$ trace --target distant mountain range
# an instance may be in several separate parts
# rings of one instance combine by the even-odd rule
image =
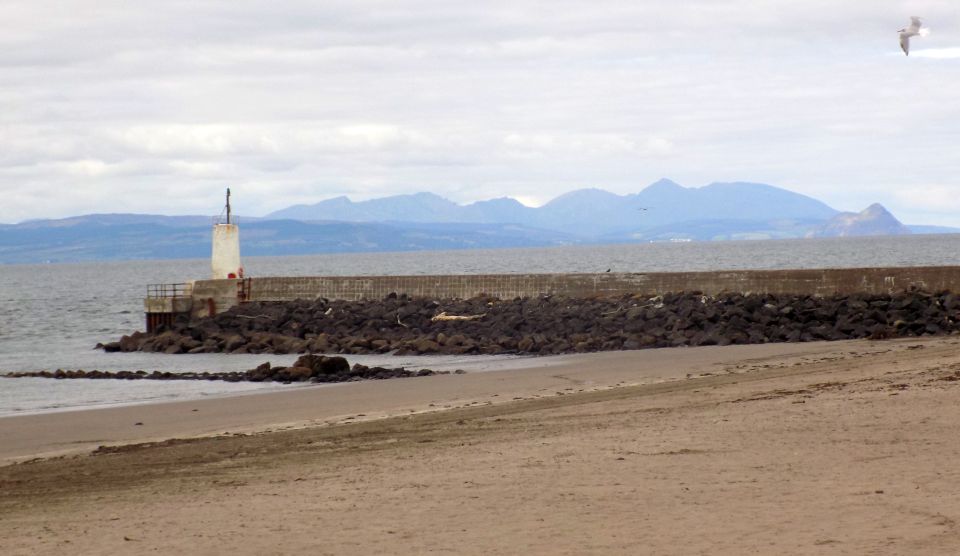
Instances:
[[[812,226],[836,215],[838,211],[813,198],[768,185],[749,183],[716,183],[700,188],[686,188],[663,178],[635,194],[619,195],[598,189],[581,189],[564,194],[537,208],[526,207],[514,199],[502,198],[462,206],[430,193],[394,196],[355,203],[343,196],[310,205],[297,205],[269,214],[266,218],[285,218],[304,221],[328,219],[357,222],[424,222],[521,223],[526,226],[574,234],[585,239],[625,240],[656,239],[675,232],[686,236],[687,223],[710,221],[715,223],[730,222],[730,226],[720,226],[723,236],[735,236],[743,223],[750,222],[749,228],[770,230],[770,237],[796,237],[798,226]],[[698,237],[691,239],[715,239]]]
[[[295,205],[260,218],[240,217],[242,250],[247,256],[347,252],[397,251],[544,246],[645,241],[759,239],[960,232],[960,229],[926,226],[906,227],[878,203],[859,213],[842,213],[815,199],[769,185],[752,183],[716,183],[697,188],[686,188],[664,178],[635,194],[619,195],[598,189],[583,189],[564,194],[538,208],[526,207],[514,199],[504,198],[459,205],[429,192],[354,202],[342,196],[311,205]],[[95,214],[56,220],[33,220],[14,225],[0,225],[0,263],[209,257],[211,217],[120,214]]]

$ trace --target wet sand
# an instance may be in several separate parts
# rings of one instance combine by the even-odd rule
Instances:
[[[524,554],[645,553],[950,554],[960,552],[960,472],[955,464],[960,454],[960,340],[952,338],[666,349],[533,359],[527,369],[349,384],[238,397],[0,419],[0,459],[23,462],[0,467],[0,547],[4,554],[70,553],[329,554],[411,553]]]
[[[0,418],[0,463],[45,456],[88,452],[100,446],[187,437],[259,432],[378,418],[482,404],[502,403],[517,398],[528,398],[679,379],[710,372],[745,359],[837,350],[842,344],[772,344],[721,348],[715,347],[614,352],[534,358],[510,362],[523,367],[499,371],[471,372],[467,374],[300,387],[282,391],[207,399]]]

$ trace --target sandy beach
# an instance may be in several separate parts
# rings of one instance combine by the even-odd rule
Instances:
[[[960,418],[960,339],[945,338],[661,349],[531,359],[523,369],[301,388],[281,392],[206,400],[2,418],[0,428],[0,552],[7,554],[225,554],[747,554],[953,554],[960,551],[960,473],[955,466],[960,448],[955,424]]]

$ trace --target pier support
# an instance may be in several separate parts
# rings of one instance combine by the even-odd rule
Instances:
[[[185,284],[153,284],[148,286],[147,296],[144,300],[144,305],[146,330],[149,334],[154,332],[162,325],[171,326],[178,316],[185,315],[190,315],[193,306],[192,289],[192,283]]]

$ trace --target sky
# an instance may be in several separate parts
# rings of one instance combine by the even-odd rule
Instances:
[[[764,182],[818,198],[839,210],[857,211],[879,201],[907,224],[960,225],[960,4],[954,0],[826,0],[546,1],[374,0],[274,1],[0,0],[0,223],[93,213],[218,214],[230,186],[236,214],[259,216],[292,205],[347,195],[353,201],[428,190],[459,203],[509,196],[534,207],[568,191],[593,186],[621,194],[635,193],[664,176],[688,187],[731,181]],[[913,39],[909,58],[899,50],[897,34],[913,14],[922,17],[930,36]]]

